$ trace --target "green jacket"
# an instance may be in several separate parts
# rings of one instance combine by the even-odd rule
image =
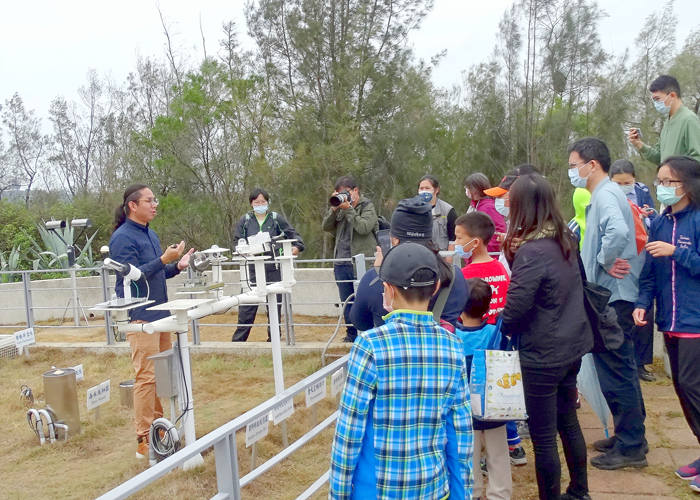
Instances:
[[[657,165],[670,156],[689,156],[700,162],[700,120],[696,114],[682,105],[664,124],[657,144],[653,147],[645,144],[640,151],[641,155],[651,162]]]
[[[339,209],[334,212],[330,207],[324,218],[322,224],[322,229],[335,234],[334,259],[337,254],[337,248],[338,240],[345,226],[350,224],[354,230],[351,233],[351,253],[353,256],[361,253],[369,257],[375,255],[377,243],[374,234],[378,227],[378,217],[372,202],[360,195],[360,199],[356,207],[351,207],[346,210]]]

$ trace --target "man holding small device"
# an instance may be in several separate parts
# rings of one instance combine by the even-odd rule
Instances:
[[[657,145],[653,146],[648,145],[643,142],[641,132],[637,127],[629,130],[628,137],[633,146],[637,149],[644,158],[658,166],[666,158],[673,156],[689,156],[700,162],[700,120],[696,114],[683,105],[680,86],[676,78],[668,75],[661,75],[651,83],[649,89],[653,103],[657,111],[668,118],[665,122]]]
[[[323,220],[322,225],[323,230],[333,233],[335,237],[334,259],[349,259],[358,254],[363,254],[368,257],[373,256],[376,250],[376,244],[375,233],[379,227],[377,213],[371,201],[360,194],[356,181],[350,176],[342,176],[336,182],[333,194],[330,199],[330,207]],[[354,293],[355,270],[351,261],[334,262],[334,273],[338,288],[341,302],[343,302]],[[346,335],[343,342],[355,342],[357,331],[350,321],[351,301],[344,310],[344,319],[347,326]]]

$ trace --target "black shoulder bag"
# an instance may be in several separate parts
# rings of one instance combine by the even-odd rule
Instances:
[[[587,280],[584,267],[581,258],[580,254],[577,250],[578,263],[580,268],[583,286],[584,298],[584,306],[590,323],[592,328],[594,339],[594,346],[590,351],[594,353],[614,350],[620,347],[624,340],[624,334],[618,323],[616,312],[613,308],[608,305],[609,300],[612,294],[608,289]]]

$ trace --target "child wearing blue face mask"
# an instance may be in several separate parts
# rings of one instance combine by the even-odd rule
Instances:
[[[495,324],[498,313],[502,311],[505,306],[506,295],[509,282],[509,275],[503,264],[489,255],[487,247],[495,232],[495,225],[491,217],[482,212],[473,212],[460,216],[455,223],[455,251],[464,260],[471,259],[471,263],[462,269],[465,279],[480,278],[490,284],[492,289],[492,296],[487,320],[489,324]]]
[[[508,287],[510,282],[509,274],[504,265],[498,260],[491,257],[488,253],[487,247],[495,232],[495,225],[490,216],[482,212],[470,212],[458,218],[455,223],[455,251],[465,260],[471,258],[471,262],[461,270],[466,281],[477,277],[489,284],[492,292],[488,309],[483,319],[485,323],[492,325],[496,324],[498,314],[504,309]],[[512,464],[521,466],[528,462],[518,434],[515,422],[508,422],[508,446]],[[461,317],[463,325],[468,326],[469,316],[464,312]]]

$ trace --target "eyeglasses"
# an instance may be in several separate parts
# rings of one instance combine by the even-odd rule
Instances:
[[[576,166],[583,163],[584,165],[588,163],[590,163],[590,161],[587,162],[581,161],[574,163],[569,163],[568,166],[569,169],[573,169],[577,167]]]
[[[155,198],[147,198],[135,200],[138,202],[143,201],[147,202],[153,206],[158,206],[159,204],[159,199],[154,197]]]
[[[665,187],[669,187],[673,184],[674,185],[678,185],[682,184],[682,181],[678,180],[672,180],[666,179],[662,180],[657,178],[653,180],[653,184],[656,188],[660,185],[661,185]]]

